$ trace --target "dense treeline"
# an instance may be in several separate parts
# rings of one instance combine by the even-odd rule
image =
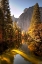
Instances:
[[[40,15],[39,6],[37,2],[34,6],[34,8],[31,20],[30,26],[28,30],[28,33],[23,31],[21,33],[21,28],[18,26],[16,21],[14,22],[14,26],[13,24],[13,20],[12,22],[10,11],[9,4],[9,0],[3,0],[1,1],[0,12],[0,53],[4,52],[7,48],[8,49],[15,47],[18,48],[21,44],[21,39],[25,39],[27,42],[27,39],[29,43],[28,47],[30,50],[31,51],[35,54],[41,56],[42,56],[42,23],[40,19]]]
[[[4,52],[6,49],[11,49],[9,48],[17,47],[18,48],[21,43],[20,44],[21,38],[21,30],[16,24],[15,22],[14,27],[16,28],[13,28],[13,22],[11,18],[10,10],[9,5],[9,0],[1,0],[0,13],[0,53]]]
[[[40,15],[39,6],[37,2],[34,6],[34,10],[33,13],[31,20],[31,22],[28,33],[31,37],[33,40],[31,40],[31,43],[28,47],[31,51],[37,55],[38,55],[42,56],[42,24],[40,19]]]

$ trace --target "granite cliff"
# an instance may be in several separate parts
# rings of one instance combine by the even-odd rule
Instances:
[[[24,11],[20,16],[18,20],[18,25],[23,29],[21,30],[25,30],[25,31],[29,29],[27,28],[29,28],[32,15],[33,11],[33,7],[29,7],[29,8],[24,9]],[[42,22],[42,7],[40,7],[40,12],[41,20]]]
[[[33,5],[32,7],[26,8],[25,8],[23,12],[19,17],[18,20],[16,17],[15,19],[18,23],[18,24],[21,28],[21,29],[26,31],[27,29],[28,31],[28,27],[29,28],[32,15],[33,11]],[[40,12],[41,20],[42,22],[42,7],[38,7],[40,8]]]

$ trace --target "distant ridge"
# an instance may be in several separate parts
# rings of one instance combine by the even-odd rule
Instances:
[[[10,17],[12,17],[13,22],[18,21],[18,18],[15,18],[14,15]]]

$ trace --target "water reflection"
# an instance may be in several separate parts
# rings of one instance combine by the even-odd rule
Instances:
[[[11,52],[13,53],[7,53],[4,55],[0,56],[0,64],[32,64],[32,63],[28,61],[20,55],[15,53],[16,52]]]
[[[1,56],[0,57],[0,64],[32,64],[32,63],[28,61],[23,57],[15,52],[12,52],[10,51],[5,53]],[[22,43],[22,45],[21,46],[18,44],[20,46],[19,49],[21,51],[25,52],[25,54],[30,55],[30,50],[29,52],[28,46],[23,38]],[[16,42],[16,44],[17,44],[17,43]],[[31,59],[31,56],[30,57]],[[34,59],[34,58],[33,57],[33,59]]]
[[[13,64],[33,64],[30,62],[25,60],[23,57],[18,54],[14,57],[14,59]]]
[[[27,60],[18,54],[14,52],[12,52],[10,51],[5,53],[1,56],[0,57],[1,61],[0,59],[0,64],[31,64],[31,62],[27,61],[25,61]],[[25,40],[23,38],[22,43],[23,44],[19,47],[20,51],[23,50],[23,51],[28,52],[27,49],[28,51],[28,48],[26,44],[25,45]]]
[[[24,51],[26,54],[30,54],[31,53],[29,49],[28,48],[27,42],[23,39],[22,40],[22,44],[20,50]]]

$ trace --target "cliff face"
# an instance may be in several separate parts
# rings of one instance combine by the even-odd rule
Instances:
[[[21,28],[21,29],[26,31],[27,29],[28,31],[28,27],[29,28],[32,15],[33,11],[33,7],[29,7],[29,8],[24,9],[24,11],[20,16],[18,20],[18,24]],[[41,20],[42,22],[42,7],[40,7],[40,10]]]
[[[12,20],[15,21],[17,21],[18,25],[22,28],[20,29],[27,31],[30,25],[30,23],[33,11],[33,5],[32,7],[26,8],[25,8],[23,13],[18,17],[20,18],[14,18],[16,17],[12,16]],[[40,12],[41,20],[42,22],[42,7],[40,7]]]

